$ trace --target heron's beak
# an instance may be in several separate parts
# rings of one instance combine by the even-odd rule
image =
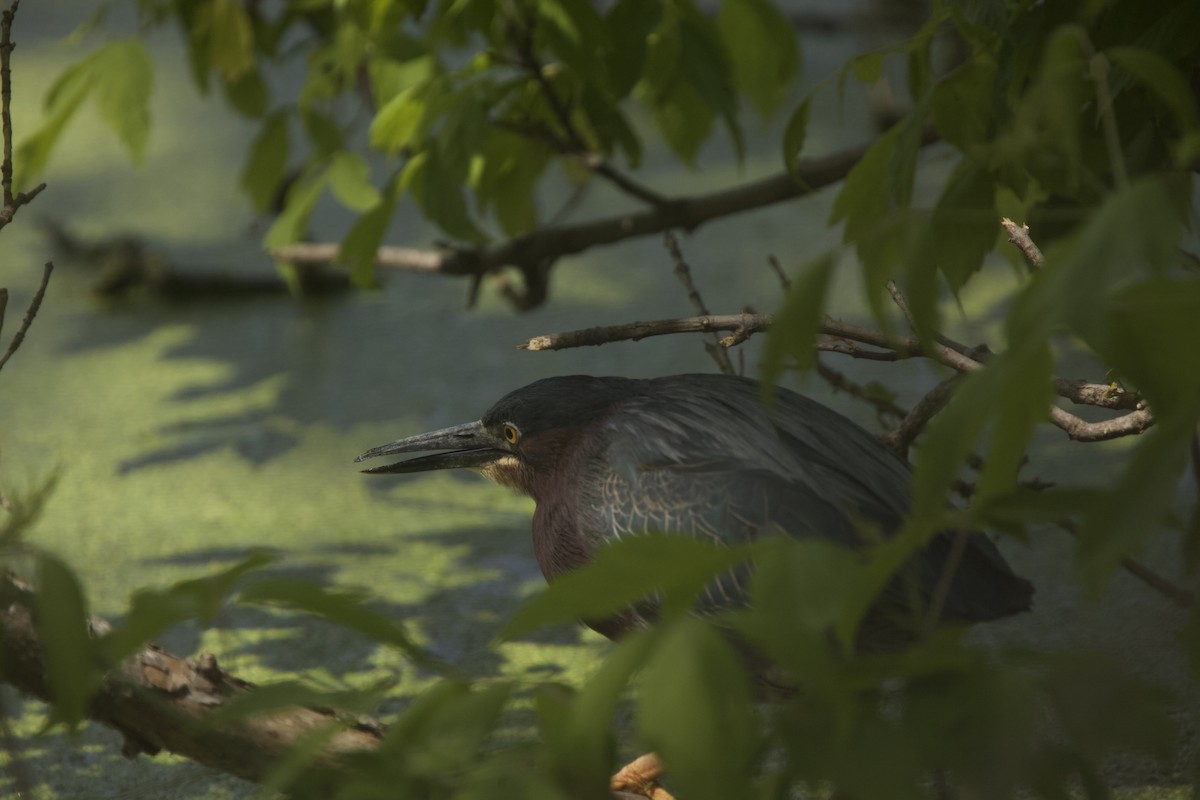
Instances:
[[[398,440],[369,450],[356,458],[355,462],[380,456],[438,450],[449,451],[422,456],[362,471],[371,474],[392,473],[408,473],[457,468],[481,468],[509,454],[501,441],[487,432],[480,421],[476,421]]]

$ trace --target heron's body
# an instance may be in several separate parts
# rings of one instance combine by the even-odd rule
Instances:
[[[477,423],[402,440],[366,453],[363,457],[432,449],[455,450],[371,470],[381,472],[408,472],[447,467],[475,467],[491,479],[524,492],[536,501],[532,538],[537,562],[548,580],[588,563],[596,547],[610,540],[652,532],[676,533],[730,545],[781,532],[799,537],[817,537],[851,548],[864,546],[864,527],[886,537],[899,529],[910,502],[910,468],[869,433],[830,408],[780,388],[769,410],[762,405],[759,385],[749,379],[717,375],[680,375],[646,380],[570,376],[537,381],[502,398]],[[965,622],[992,620],[1028,609],[1033,587],[1013,573],[991,541],[980,533],[968,533],[944,599],[942,618]],[[903,610],[915,596],[924,602],[932,596],[953,549],[951,534],[941,534],[909,563],[904,582],[897,580],[885,590],[879,606]],[[701,604],[714,611],[746,602],[743,576],[733,572],[712,585]],[[612,637],[644,622],[647,606],[592,625]]]

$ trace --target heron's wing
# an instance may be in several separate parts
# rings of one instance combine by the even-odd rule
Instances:
[[[782,389],[769,412],[761,404],[757,384],[747,380],[706,375],[663,378],[648,382],[649,391],[630,398],[606,418],[596,438],[604,447],[601,458],[591,459],[576,510],[580,532],[595,544],[600,540],[651,531],[678,532],[732,545],[781,530],[796,536],[815,536],[850,547],[863,545],[863,525],[887,536],[898,530],[910,501],[910,468],[870,434],[831,409]],[[969,621],[996,618],[1028,607],[1029,584],[1015,577],[991,541],[981,534],[967,534],[944,606],[945,616]],[[943,534],[910,562],[904,581],[896,580],[885,590],[884,603],[907,607],[914,588],[920,599],[929,600],[954,549],[951,535]],[[744,603],[743,580],[736,575],[707,599],[716,607]]]

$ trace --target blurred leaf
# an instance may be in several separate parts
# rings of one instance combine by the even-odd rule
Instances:
[[[1132,750],[1156,757],[1163,765],[1171,762],[1176,725],[1171,716],[1174,703],[1178,701],[1171,691],[1128,674],[1116,664],[1095,653],[1056,653],[1045,657],[1048,668],[1038,674],[1039,681],[1053,706],[1058,721],[1070,745],[1099,763],[1116,752]]]
[[[906,265],[905,294],[917,334],[927,346],[939,329],[941,321],[939,276],[943,276],[956,294],[982,266],[986,255],[992,250],[999,226],[995,205],[995,186],[991,176],[983,166],[969,159],[963,159],[946,182],[928,224],[919,229],[917,242]]]
[[[93,57],[100,59],[93,65],[97,104],[102,118],[125,145],[135,163],[141,163],[150,131],[149,99],[153,86],[153,67],[142,41],[134,39],[109,43]]]
[[[320,157],[329,157],[343,149],[343,136],[336,123],[332,118],[313,108],[302,108],[300,118],[306,132]]]
[[[462,182],[465,176],[456,174],[454,165],[448,163],[435,148],[421,153],[409,160],[402,173],[400,185],[406,188],[425,216],[448,234],[465,241],[478,242],[486,238],[471,218],[463,194]]]
[[[603,20],[596,8],[586,0],[544,0],[531,6],[538,19],[538,32],[547,46],[571,69],[576,80],[587,82],[603,80],[602,60],[605,43],[601,34],[605,29]]]
[[[361,288],[370,288],[376,285],[375,270],[378,249],[382,242],[394,213],[398,191],[397,180],[391,180],[378,204],[359,217],[342,240],[339,250],[338,260],[349,264],[353,283]]]
[[[265,113],[269,100],[269,91],[257,69],[250,69],[235,79],[222,82],[226,97],[232,107],[244,115],[253,118],[259,118]]]
[[[728,55],[735,87],[748,96],[758,113],[765,118],[774,113],[786,98],[799,71],[799,55],[795,28],[778,7],[768,0],[734,0],[722,3],[716,21]]]
[[[374,147],[388,151],[394,152],[410,145],[420,129],[427,110],[424,94],[418,87],[412,87],[401,92],[392,98],[378,111],[369,128],[370,144]]]
[[[545,150],[524,138],[498,130],[486,140],[479,156],[480,164],[478,175],[473,181],[481,210],[488,207],[492,209],[503,231],[510,237],[527,232],[537,227],[538,218],[535,194],[537,183],[550,159]]]
[[[210,624],[222,608],[230,592],[245,575],[261,569],[275,560],[275,555],[265,551],[253,551],[242,560],[209,576],[181,581],[165,589],[141,588],[133,594],[130,607],[120,625],[102,638],[99,645],[108,664],[115,664],[135,652],[173,626],[181,622],[194,619],[203,624]]]
[[[265,120],[253,142],[242,172],[240,184],[249,196],[255,209],[261,212],[269,210],[278,193],[288,162],[290,142],[289,135],[289,113],[278,110]]]
[[[986,146],[992,123],[996,75],[996,64],[987,58],[980,57],[958,67],[934,87],[930,104],[930,111],[934,125],[940,136],[961,150],[968,152]]]
[[[259,605],[266,604],[309,613],[363,634],[373,641],[395,648],[421,666],[443,672],[447,669],[440,661],[414,643],[401,625],[388,616],[368,607],[364,596],[346,591],[334,591],[310,582],[286,580],[263,580],[248,587],[239,594],[239,602]]]
[[[67,565],[55,556],[43,552],[38,554],[38,582],[34,602],[38,631],[44,650],[46,678],[56,716],[70,728],[74,728],[86,718],[89,703],[100,682],[100,673],[88,627],[86,601],[77,578]]]
[[[142,42],[137,39],[123,39],[110,42],[63,72],[47,92],[45,100],[46,119],[39,128],[19,145],[16,159],[18,187],[24,187],[31,177],[42,172],[65,127],[87,98],[94,93],[101,118],[117,135],[135,163],[141,163],[150,130],[149,98],[153,85],[153,68]]]
[[[730,548],[707,543],[684,535],[654,533],[627,538],[597,547],[592,564],[560,576],[544,590],[524,603],[500,635],[505,639],[518,638],[542,626],[600,619],[621,611],[651,595],[663,595],[663,614],[667,616],[687,610],[698,593],[718,573],[748,559],[753,551],[748,547]]]
[[[611,42],[606,68],[609,75],[608,85],[614,97],[622,98],[627,95],[642,76],[646,63],[647,39],[661,20],[662,3],[643,0],[617,0],[607,12],[604,22],[607,34]]]
[[[787,123],[783,136],[783,157],[785,165],[789,173],[796,177],[800,158],[807,136],[807,131],[812,102],[811,94],[794,110]]]
[[[966,375],[943,410],[929,423],[914,461],[913,498],[909,520],[925,525],[920,529],[927,533],[934,532],[928,526],[945,506],[948,489],[987,422],[999,411],[997,398],[1003,394],[1010,381],[1019,381],[1022,373],[1022,359],[1006,352],[990,360],[985,367]],[[1044,386],[1028,387],[1040,397],[1045,396]]]
[[[763,542],[764,551],[756,561],[751,590],[752,602],[749,616],[760,618],[742,629],[755,631],[755,644],[795,667],[807,668],[811,662],[824,669],[827,663],[828,636],[832,633],[846,650],[852,649],[862,616],[873,603],[891,574],[874,575],[868,567],[870,556],[864,552],[855,551],[818,539],[793,539],[782,537]],[[808,652],[815,642],[824,653]]]
[[[370,181],[370,170],[364,158],[356,152],[342,150],[334,154],[328,170],[331,191],[343,205],[354,211],[363,212],[380,204],[382,196]]]
[[[254,33],[247,9],[236,0],[213,0],[199,7],[195,26],[207,35],[209,66],[230,81],[237,80],[254,67]]]
[[[1136,385],[1160,420],[1177,414],[1193,418],[1200,414],[1200,370],[1181,368],[1181,359],[1200,352],[1200,327],[1196,324],[1200,306],[1200,280],[1156,276],[1141,282],[1126,286],[1111,295],[1101,307],[1093,310],[1092,318],[1102,317],[1101,335],[1089,338],[1089,342],[1123,378]]]
[[[865,85],[869,86],[878,82],[882,77],[884,62],[884,54],[880,52],[871,52],[863,54],[852,59],[849,64],[856,80]]]
[[[658,643],[657,630],[639,630],[626,635],[605,658],[597,670],[571,699],[563,737],[557,740],[549,740],[558,772],[574,776],[581,786],[605,786],[611,769],[615,747],[612,729],[614,713],[634,674],[640,670]]]
[[[690,798],[719,800],[746,795],[752,779],[751,764],[757,748],[757,721],[753,712],[751,691],[746,671],[729,642],[711,626],[694,617],[682,617],[661,632],[662,640],[641,675],[637,697],[637,725],[646,741],[663,760],[680,795]]]
[[[264,244],[268,249],[279,247],[299,241],[305,237],[309,220],[321,195],[328,183],[328,176],[324,171],[314,174],[310,169],[307,174],[292,183],[287,192],[283,209],[264,237]]]
[[[993,401],[996,412],[991,445],[986,454],[984,467],[976,480],[976,498],[984,502],[992,498],[1013,491],[1017,484],[1018,474],[1027,448],[1038,424],[1047,419],[1054,394],[1051,379],[1053,360],[1049,347],[1040,343],[1032,343],[1027,346],[1006,354],[1011,362],[1011,369],[1006,370],[1006,378]]]
[[[1020,780],[1042,718],[1043,701],[1022,671],[976,663],[971,669],[931,675],[911,681],[904,698],[904,733],[920,751],[926,761],[950,770],[958,786],[978,797],[1009,797]]]
[[[1190,439],[1196,423],[1177,416],[1168,421],[1161,421],[1139,440],[1120,477],[1089,511],[1079,528],[1075,562],[1076,572],[1082,585],[1093,597],[1097,596],[1124,556],[1137,554],[1150,534],[1171,515],[1178,479],[1186,464]]]
[[[821,327],[823,311],[831,277],[837,263],[836,253],[826,252],[804,266],[795,277],[784,301],[777,313],[763,352],[762,375],[761,385],[764,391],[764,403],[771,404],[771,390],[785,366],[785,357],[792,357],[801,371],[809,369],[816,363],[815,339]]]
[[[1170,63],[1154,52],[1140,47],[1130,46],[1117,46],[1106,51],[1106,55],[1118,65],[1133,74],[1149,89],[1161,98],[1173,112],[1182,131],[1194,130],[1198,123],[1197,102],[1195,94],[1179,71]]]

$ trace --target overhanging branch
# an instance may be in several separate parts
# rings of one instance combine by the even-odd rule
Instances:
[[[509,292],[509,298],[518,308],[527,309],[539,305],[547,297],[549,271],[560,258],[603,245],[675,229],[691,231],[708,222],[804,196],[843,180],[871,146],[866,144],[821,157],[801,161],[794,176],[787,172],[713,193],[665,199],[661,205],[648,209],[575,224],[542,228],[497,244],[474,246],[456,245],[437,250],[384,247],[377,252],[377,265],[384,268],[410,270],[478,278],[510,266],[520,270],[525,280],[524,292]],[[337,260],[339,245],[330,243],[291,245],[269,251],[272,257],[295,263],[324,263]],[[922,144],[930,144],[938,139],[930,128],[923,133]]]

